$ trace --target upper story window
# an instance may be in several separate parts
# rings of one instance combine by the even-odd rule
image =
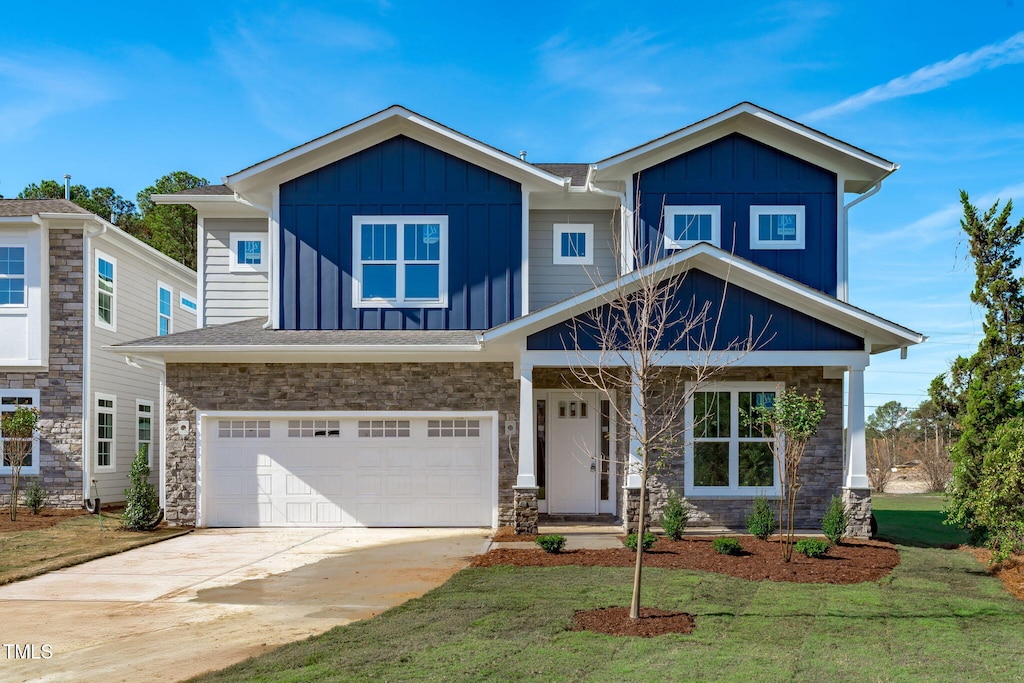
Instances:
[[[229,272],[264,272],[268,270],[267,263],[267,235],[263,233],[250,233],[232,232],[230,236],[230,255]]]
[[[24,306],[26,302],[25,277],[25,247],[16,246],[0,247],[0,306]]]
[[[353,307],[443,307],[447,305],[447,243],[448,221],[447,216],[355,216],[353,222]]]
[[[19,407],[38,407],[40,392],[36,389],[0,389],[0,413],[7,412],[14,412]],[[22,462],[21,475],[38,474],[39,470],[39,439],[35,438],[30,452]],[[0,452],[2,452],[2,460],[0,460],[0,474],[11,474],[11,460],[7,445],[9,441],[0,434]]]
[[[97,251],[96,256],[96,315],[95,319],[97,326],[112,331],[116,330],[116,259]]]
[[[172,289],[168,286],[162,283],[158,283],[158,298],[157,302],[158,324],[157,336],[164,336],[170,334],[172,330]]]
[[[715,246],[721,246],[721,230],[720,225],[721,207],[716,205],[709,206],[666,206],[664,210],[665,215],[664,246],[666,250],[683,249],[705,241]]]
[[[553,264],[569,264],[592,265],[594,261],[593,248],[593,224],[553,224]]]
[[[198,307],[196,300],[187,296],[182,293],[179,298],[179,305],[181,309],[194,313],[197,313]]]
[[[750,241],[751,249],[803,249],[805,245],[805,207],[797,205],[781,206],[752,205],[750,209]]]

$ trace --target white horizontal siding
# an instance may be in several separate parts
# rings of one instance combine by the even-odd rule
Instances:
[[[203,302],[206,326],[216,325],[268,315],[268,287],[269,280],[267,272],[230,272],[230,236],[232,232],[267,232],[267,223],[265,219],[242,219],[206,218],[204,222],[205,240],[203,266],[204,297]]]
[[[613,221],[618,221],[615,212],[604,210],[532,210],[530,214],[529,247],[530,268],[529,295],[530,310],[534,311],[590,289],[597,285],[614,278],[616,270],[615,243],[617,232],[613,227]],[[553,226],[557,223],[569,223],[590,224],[594,226],[593,266],[571,265],[554,265],[553,260]]]

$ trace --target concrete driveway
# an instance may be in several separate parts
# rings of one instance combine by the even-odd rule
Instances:
[[[476,529],[207,529],[0,588],[0,681],[175,681],[228,665],[278,646],[381,612],[438,586],[487,546],[490,530]]]

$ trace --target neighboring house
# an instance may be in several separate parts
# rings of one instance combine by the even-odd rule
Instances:
[[[397,105],[229,176],[223,186],[153,198],[159,203],[191,204],[200,214],[200,330],[123,344],[125,354],[167,364],[166,508],[171,523],[204,526],[386,526],[515,524],[522,532],[536,529],[537,514],[619,516],[631,525],[637,514],[636,449],[605,398],[574,383],[570,366],[598,358],[589,340],[572,349],[571,319],[603,304],[610,287],[630,287],[641,267],[667,278],[686,275],[681,296],[719,302],[728,280],[718,345],[767,324],[766,341],[696,396],[702,411],[714,402],[722,417],[712,428],[690,433],[656,487],[655,508],[670,487],[686,495],[706,522],[741,526],[755,494],[778,491],[764,442],[743,433],[738,412],[786,387],[821,393],[829,413],[805,456],[798,527],[815,527],[830,496],[842,493],[857,512],[853,532],[866,535],[870,500],[864,449],[864,372],[872,355],[921,343],[923,336],[848,304],[848,195],[868,196],[897,165],[752,104],[745,103],[621,154],[590,164],[530,164]],[[677,350],[665,359],[685,372],[693,356]],[[630,395],[612,399],[628,407]]]
[[[29,478],[38,477],[52,504],[70,507],[98,497],[104,502],[123,501],[133,457],[139,448],[148,448],[155,484],[159,483],[158,428],[163,412],[160,365],[143,361],[129,366],[124,354],[103,349],[108,345],[144,337],[196,328],[196,273],[67,200],[0,200],[0,411],[11,411],[22,405],[40,408],[39,433],[30,460],[21,469],[23,489]],[[0,498],[10,494],[10,462],[5,458],[0,466]]]

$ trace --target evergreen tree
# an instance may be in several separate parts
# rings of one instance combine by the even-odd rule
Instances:
[[[1016,252],[1024,236],[1024,219],[1014,225],[1010,221],[1013,204],[1009,200],[1000,211],[998,199],[983,215],[971,204],[967,192],[960,191],[964,214],[961,225],[968,238],[971,257],[975,264],[976,282],[970,299],[984,311],[983,336],[976,352],[968,358],[957,357],[948,373],[934,379],[929,392],[937,406],[951,417],[961,434],[951,453],[954,464],[953,478],[948,488],[948,521],[968,529],[975,544],[985,538],[989,530],[978,518],[987,496],[983,485],[992,479],[983,477],[986,458],[996,449],[996,431],[1006,423],[1024,414],[1024,282],[1019,275],[1021,262]],[[1016,510],[1019,519],[1024,510]]]

